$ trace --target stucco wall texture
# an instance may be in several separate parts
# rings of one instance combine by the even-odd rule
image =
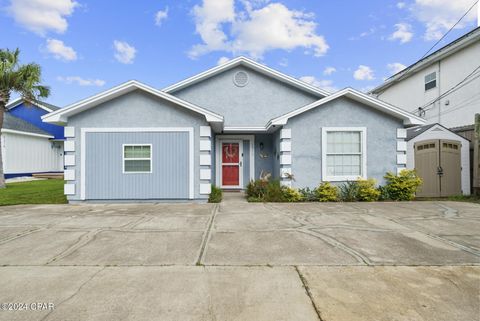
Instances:
[[[380,185],[384,183],[383,177],[387,171],[396,172],[396,128],[403,128],[402,121],[346,98],[340,98],[292,118],[288,121],[284,128],[290,128],[292,132],[292,173],[296,180],[291,184],[295,187],[316,187],[322,181],[321,144],[321,133],[322,127],[366,127],[367,143],[366,151],[367,155],[367,177],[376,179]]]

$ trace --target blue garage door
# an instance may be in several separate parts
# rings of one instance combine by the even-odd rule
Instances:
[[[85,154],[85,198],[91,200],[152,199],[189,199],[189,134],[185,132],[90,132],[86,133]],[[124,161],[132,157],[150,158],[150,162],[146,161],[132,162]],[[125,146],[148,146],[138,152],[133,152],[133,148]],[[135,170],[143,172],[135,174]]]

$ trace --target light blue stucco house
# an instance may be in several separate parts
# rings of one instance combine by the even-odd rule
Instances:
[[[375,178],[381,183],[386,172],[406,168],[406,127],[423,124],[423,119],[350,88],[332,94],[243,57],[242,56],[161,90],[156,89],[136,81],[131,81],[44,116],[43,122],[65,126],[65,191],[70,201],[95,200],[206,200],[212,184],[228,189],[242,189],[252,180],[266,175],[281,180],[282,184],[294,187],[315,187],[322,181],[340,182],[364,177]]]

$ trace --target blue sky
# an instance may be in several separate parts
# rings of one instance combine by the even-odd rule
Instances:
[[[379,84],[394,72],[418,60],[449,27],[453,25],[475,1],[471,0],[408,0],[402,1],[380,0],[361,1],[253,0],[144,1],[33,0],[0,0],[0,48],[21,48],[22,62],[37,62],[43,67],[43,83],[52,88],[52,95],[46,101],[60,106],[64,106],[132,79],[139,80],[159,89],[214,66],[227,59],[240,55],[251,57],[275,69],[329,90],[334,90],[349,86],[362,90],[368,90]],[[477,9],[475,8],[441,44],[447,43],[476,27]]]

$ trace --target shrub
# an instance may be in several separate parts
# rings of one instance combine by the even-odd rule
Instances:
[[[380,191],[379,200],[386,201],[384,200],[389,200],[390,198],[388,194],[388,189],[384,186],[379,186],[378,189],[379,193]]]
[[[338,196],[339,192],[337,187],[333,185],[332,185],[328,182],[323,182],[315,190],[316,199],[321,202],[333,202],[338,201]]]
[[[319,200],[317,194],[317,190],[315,189],[311,189],[307,187],[298,190],[299,192],[302,196],[302,200],[306,202],[315,202]]]
[[[267,202],[282,202],[286,201],[285,198],[282,186],[281,185],[279,180],[273,180],[275,181],[268,182],[266,187],[266,191],[264,197],[264,201]]]
[[[340,197],[342,201],[348,202],[352,202],[357,201],[358,197],[358,192],[359,188],[358,183],[357,181],[348,181],[340,186]]]
[[[215,186],[216,185],[212,185],[211,190],[208,201],[210,203],[220,203],[222,199],[223,194],[221,189],[220,188]]]
[[[285,201],[288,202],[299,202],[303,201],[303,195],[296,189],[289,187],[284,187],[282,188],[283,192],[283,196]]]
[[[247,198],[252,199],[258,199],[262,200],[265,196],[267,188],[268,183],[269,184],[268,180],[257,180],[253,181],[252,179],[247,186],[246,191]]]
[[[389,172],[384,176],[387,182],[385,188],[388,199],[397,200],[403,201],[408,200],[413,200],[416,192],[418,188],[422,183],[422,179],[418,177],[414,170],[403,170],[397,175]]]
[[[375,179],[359,179],[357,182],[358,189],[356,199],[360,201],[365,201],[369,202],[376,201],[379,199],[381,193],[376,187],[376,183]]]

